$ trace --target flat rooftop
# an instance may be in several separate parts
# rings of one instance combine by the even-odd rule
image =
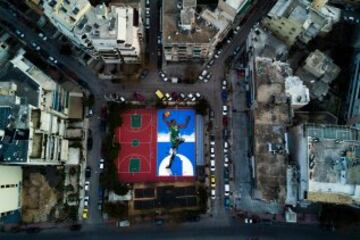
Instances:
[[[290,103],[285,94],[285,79],[288,66],[278,62],[273,62],[268,58],[258,58],[256,60],[255,74],[256,82],[256,99],[257,105],[254,114],[254,151],[257,188],[261,194],[261,198],[268,201],[278,201],[283,202],[286,194],[286,189],[287,149],[285,138],[286,128],[291,120],[291,108]]]
[[[305,129],[308,137],[309,155],[308,153],[309,175],[308,199],[316,201],[350,204],[354,200],[360,203],[360,150],[359,131],[355,129],[346,127],[328,125],[323,127],[309,126]]]
[[[178,26],[178,22],[180,21],[180,9],[177,8],[177,1],[171,1],[163,0],[163,40],[165,44],[168,43],[206,43],[210,42],[212,38],[216,35],[217,31],[215,27],[207,25],[205,21],[201,19],[199,20],[196,19],[199,16],[195,13],[195,23],[193,27],[193,31],[185,31],[181,30]]]

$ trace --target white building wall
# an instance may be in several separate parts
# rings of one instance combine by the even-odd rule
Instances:
[[[21,167],[15,166],[4,166],[0,165],[0,214],[7,212],[16,210],[21,208],[21,203],[22,175],[22,171]]]

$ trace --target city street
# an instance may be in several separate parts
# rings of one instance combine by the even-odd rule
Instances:
[[[88,226],[79,232],[71,232],[66,229],[56,229],[44,231],[39,234],[17,233],[18,234],[6,233],[0,233],[0,238],[8,240],[25,240],[29,239],[36,240],[46,240],[50,239],[55,240],[73,240],[77,239],[98,240],[123,239],[125,240],[146,239],[228,239],[279,240],[285,239],[300,240],[312,240],[353,239],[359,239],[359,232],[353,232],[348,230],[342,232],[338,231],[332,232],[322,230],[316,226],[312,226],[291,224],[276,224],[271,225],[257,224],[251,224],[245,225],[238,222],[232,222],[231,225],[225,226],[221,225],[194,223],[190,223],[181,225],[169,226],[137,226],[130,228],[115,229],[104,225],[96,225]]]
[[[31,42],[36,42],[41,49],[40,54],[46,59],[51,56],[58,60],[57,68],[66,74],[71,76],[75,81],[82,81],[81,86],[85,84],[95,97],[94,115],[90,120],[90,128],[92,129],[93,141],[93,147],[88,156],[88,164],[92,169],[92,175],[90,181],[90,216],[88,223],[94,224],[102,222],[99,210],[97,209],[99,178],[99,174],[98,170],[99,166],[101,140],[105,134],[99,128],[100,122],[99,118],[102,106],[106,103],[104,97],[104,93],[115,92],[128,99],[135,90],[148,98],[155,98],[154,92],[158,89],[164,92],[198,92],[207,99],[211,107],[215,114],[215,118],[213,124],[216,137],[216,176],[217,188],[216,186],[217,197],[213,204],[212,213],[214,221],[230,224],[231,220],[230,215],[224,210],[223,152],[222,127],[222,103],[220,94],[221,90],[221,82],[225,77],[224,68],[225,70],[224,62],[233,52],[236,47],[244,44],[247,36],[251,27],[263,17],[266,12],[271,8],[271,1],[259,0],[247,20],[231,43],[224,46],[223,52],[215,62],[211,69],[213,76],[211,80],[207,83],[197,83],[189,85],[185,84],[177,84],[165,83],[160,80],[158,74],[158,70],[156,66],[157,60],[157,38],[159,27],[158,23],[159,19],[158,14],[159,8],[156,1],[150,1],[151,15],[150,23],[149,38],[150,57],[151,65],[148,76],[142,82],[127,85],[117,84],[104,80],[99,80],[95,74],[85,66],[81,65],[77,60],[69,56],[61,55],[55,44],[52,44],[52,40],[42,41],[34,31],[18,17],[13,16],[7,9],[2,6],[0,8],[0,24],[15,36],[15,31],[18,30],[25,34],[22,40],[31,49]],[[217,232],[213,229],[206,229],[209,231],[199,230],[201,233],[205,233],[210,237],[211,233],[217,235],[226,234],[227,229]],[[228,238],[233,234],[241,232],[236,227],[232,226],[229,230]],[[91,239],[95,239],[95,235],[87,234],[85,235]],[[167,234],[160,231],[160,237],[165,237]],[[247,104],[243,102],[235,102],[238,104]],[[245,157],[246,153],[238,153]],[[241,106],[236,106],[237,109],[241,109]],[[191,236],[190,230],[187,235]],[[56,238],[61,237],[54,234]],[[103,236],[98,233],[98,236]],[[230,112],[232,108],[230,105]],[[233,131],[238,129],[234,128]]]

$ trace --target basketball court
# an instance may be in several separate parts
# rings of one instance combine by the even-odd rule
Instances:
[[[164,127],[160,130],[158,123],[160,121],[164,124],[162,119],[158,120],[160,115],[161,117],[164,110],[157,110],[152,108],[150,109],[131,109],[122,113],[121,117],[123,122],[120,128],[117,129],[117,139],[120,144],[120,152],[116,163],[119,180],[126,183],[154,182],[171,181],[186,181],[194,179],[193,169],[190,174],[184,175],[181,171],[182,169],[186,170],[185,167],[178,166],[181,159],[176,158],[173,167],[174,174],[166,176],[159,174],[159,165],[161,160],[169,156],[170,147],[168,142],[158,142],[164,139],[169,139],[169,134],[168,129]],[[187,153],[193,163],[195,150],[191,141],[183,144],[179,149],[183,154]],[[171,112],[171,117],[179,119],[179,124],[185,120],[181,116],[186,116],[192,112],[176,110]],[[190,123],[190,127],[189,131],[194,131],[193,124]],[[194,114],[190,117],[194,120]]]
[[[156,170],[154,164],[156,144],[156,116],[154,115],[155,111],[152,109],[149,110],[145,109],[133,109],[122,114],[123,123],[117,132],[118,140],[121,146],[120,153],[117,162],[118,172],[120,181],[133,182],[141,182],[151,180]]]

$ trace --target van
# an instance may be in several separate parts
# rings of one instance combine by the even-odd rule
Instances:
[[[159,100],[163,100],[165,96],[164,95],[160,90],[157,90],[155,93],[155,94],[158,98]]]

